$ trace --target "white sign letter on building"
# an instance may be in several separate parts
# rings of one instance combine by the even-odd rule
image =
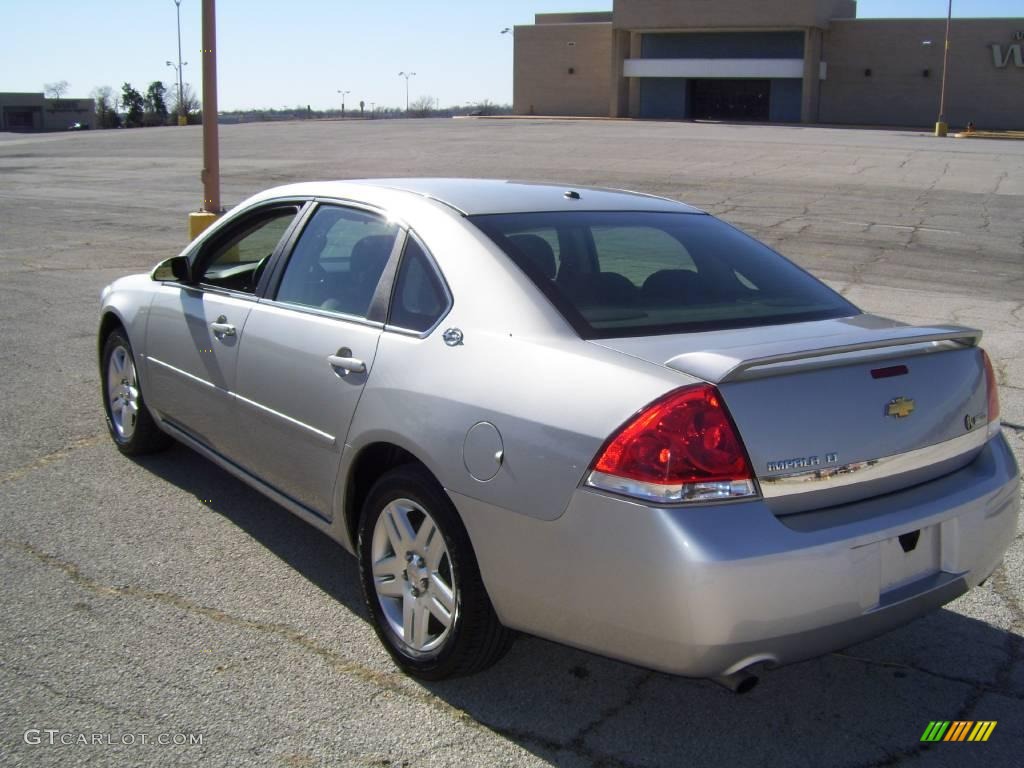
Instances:
[[[996,68],[1006,68],[1012,58],[1017,67],[1024,67],[1024,55],[1022,55],[1022,46],[1018,44],[1008,46],[1004,56],[1002,46],[997,44],[991,44],[993,63]]]

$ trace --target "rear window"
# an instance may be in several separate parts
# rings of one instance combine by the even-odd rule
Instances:
[[[816,279],[775,252],[731,226],[708,215],[682,213],[615,212],[546,212],[474,216],[470,218],[525,272],[585,339],[652,335],[799,322],[855,315],[860,311]]]

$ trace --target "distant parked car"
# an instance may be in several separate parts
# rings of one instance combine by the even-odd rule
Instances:
[[[773,251],[712,216],[671,200],[620,191],[476,180],[402,179],[301,184],[271,189],[244,202],[153,273],[122,278],[103,290],[99,336],[103,402],[112,439],[126,455],[156,450],[175,437],[327,534],[358,556],[367,607],[381,640],[401,668],[425,680],[476,672],[500,658],[515,629],[671,673],[715,677],[739,691],[752,686],[751,665],[791,663],[875,636],[947,602],[990,576],[1016,532],[1020,474],[1001,431],[995,376],[975,330],[953,326],[913,327],[869,315]]]

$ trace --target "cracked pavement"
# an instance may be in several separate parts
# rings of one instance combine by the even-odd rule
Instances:
[[[106,437],[99,400],[94,338],[99,288],[121,274],[145,270],[184,246],[187,214],[200,199],[201,133],[195,127],[41,135],[0,134],[0,315],[4,323],[0,469],[0,764],[10,766],[139,765],[360,766],[535,765],[596,766],[743,765],[1018,765],[1024,749],[1024,534],[1019,533],[1003,565],[985,585],[904,628],[826,657],[764,673],[753,693],[738,697],[710,682],[670,677],[524,636],[498,666],[474,678],[424,685],[397,674],[366,621],[354,560],[328,539],[183,447],[135,462],[118,455]],[[305,179],[409,175],[458,175],[570,181],[632,188],[690,201],[763,239],[870,311],[917,323],[953,322],[982,328],[999,377],[1007,436],[1020,462],[1024,449],[1024,143],[941,140],[911,132],[694,124],[575,121],[430,120],[222,125],[224,199],[231,204],[267,186]],[[113,734],[201,733],[198,746],[25,744],[29,728]],[[986,744],[920,744],[920,734],[935,720],[998,720]]]

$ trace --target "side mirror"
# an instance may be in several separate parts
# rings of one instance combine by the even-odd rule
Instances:
[[[191,275],[189,262],[187,258],[183,256],[175,256],[159,264],[154,270],[152,274],[152,279],[156,281],[173,281],[185,284],[191,284],[193,281]]]

